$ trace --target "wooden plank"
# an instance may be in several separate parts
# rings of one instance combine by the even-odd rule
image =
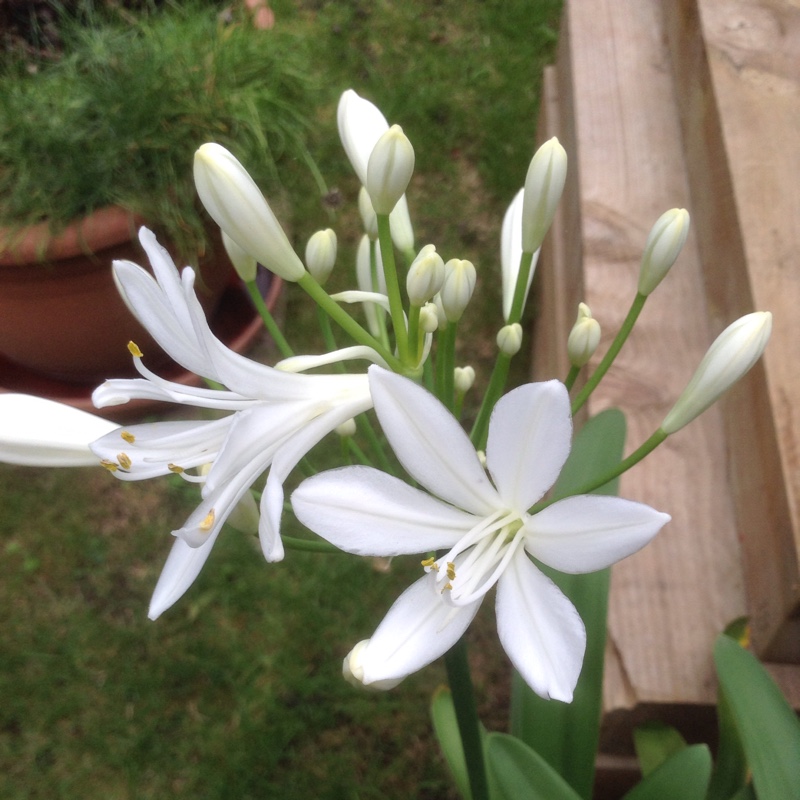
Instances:
[[[741,534],[754,644],[762,654],[779,660],[800,661],[800,416],[793,410],[800,395],[800,315],[796,312],[800,304],[800,139],[800,7],[785,0],[680,0],[667,5],[665,21],[678,85],[679,104],[700,247],[705,267],[710,319],[715,333],[729,320],[755,308],[773,311],[774,325],[772,339],[762,363],[743,388],[722,405],[730,448],[733,486]]]

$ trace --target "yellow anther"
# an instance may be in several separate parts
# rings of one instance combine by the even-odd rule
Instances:
[[[102,459],[100,463],[102,467],[113,473],[118,470],[119,466],[116,462],[111,461],[107,459]]]
[[[131,444],[135,442],[135,437],[131,432],[124,430],[120,434],[121,438],[126,442]]]
[[[449,582],[445,584],[442,590],[442,594],[445,591],[452,590],[452,584]]]
[[[184,468],[172,463],[168,463],[168,469],[172,472],[176,474],[180,474],[184,472]]]
[[[211,509],[206,516],[204,520],[200,523],[199,527],[202,532],[207,532],[213,527],[215,520],[215,513],[214,509]]]
[[[139,358],[143,357],[143,353],[134,341],[129,341],[127,347],[130,353],[135,357]]]
[[[425,568],[429,568],[436,569],[437,567],[434,556],[421,561],[421,565]]]
[[[117,459],[120,467],[125,470],[130,470],[132,465],[131,459],[125,452],[117,454]]]
[[[449,580],[451,581],[455,579],[456,575],[455,570],[455,566],[453,562],[447,562],[447,569],[446,573]]]

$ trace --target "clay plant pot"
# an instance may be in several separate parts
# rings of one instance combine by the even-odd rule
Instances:
[[[133,373],[127,343],[132,340],[147,354],[149,366],[157,366],[162,352],[131,314],[120,297],[112,277],[111,264],[114,259],[128,259],[146,267],[148,263],[136,236],[140,220],[120,207],[105,207],[68,226],[56,236],[51,236],[46,222],[13,234],[0,228],[0,356],[34,373],[74,382],[98,382],[111,377],[124,377]],[[220,243],[213,248],[215,260],[200,261],[197,289],[207,315],[212,315],[221,296],[231,279],[232,267]]]

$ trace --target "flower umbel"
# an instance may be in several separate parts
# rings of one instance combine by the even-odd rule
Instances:
[[[529,510],[555,481],[570,451],[571,421],[567,391],[559,381],[522,385],[499,400],[492,415],[486,452],[487,476],[467,435],[439,401],[412,381],[374,366],[369,369],[369,381],[376,412],[387,439],[406,470],[429,494],[370,467],[349,467],[325,472],[304,481],[292,495],[294,512],[306,526],[345,551],[362,555],[381,556],[445,551],[444,555],[426,557],[422,562],[425,575],[402,594],[358,655],[359,678],[367,685],[400,680],[444,654],[466,630],[487,591],[497,584],[498,635],[509,657],[531,688],[542,696],[571,701],[585,650],[585,629],[573,605],[534,564],[530,556],[558,570],[577,574],[604,568],[643,547],[670,518],[644,505],[612,497],[587,495],[565,498],[532,515]]]

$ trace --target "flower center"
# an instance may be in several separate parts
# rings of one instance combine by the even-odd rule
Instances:
[[[435,572],[437,586],[447,600],[458,606],[466,605],[482,597],[496,582],[524,541],[523,520],[518,512],[502,510],[484,519],[464,536],[451,550],[438,560],[431,558],[421,562],[426,572]]]

